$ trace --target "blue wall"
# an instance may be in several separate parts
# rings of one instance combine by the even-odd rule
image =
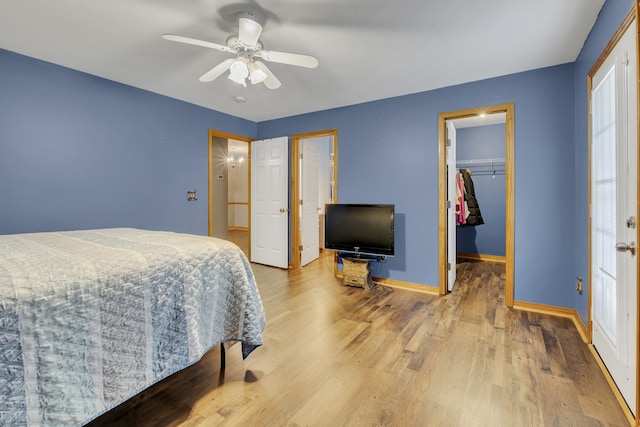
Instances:
[[[479,172],[472,175],[476,197],[485,224],[475,226],[457,227],[457,252],[460,253],[505,256],[506,228],[506,178],[504,165],[495,173]],[[483,126],[456,129],[456,155],[458,161],[486,159],[504,159],[506,155],[506,127],[504,123],[495,125]]]
[[[576,273],[587,278],[587,121],[586,74],[633,4],[633,0],[607,0],[577,62],[410,95],[265,122],[258,124],[8,52],[0,49],[0,234],[34,231],[126,226],[207,234],[207,128],[253,137],[264,138],[337,128],[339,133],[338,170],[338,195],[340,201],[391,203],[396,204],[397,254],[380,267],[379,277],[438,286],[437,113],[511,102],[515,103],[515,298],[522,301],[577,308],[586,319],[587,292],[578,296],[574,290]],[[188,204],[185,194],[188,189],[198,189],[200,201]]]
[[[254,137],[258,128],[255,123],[6,51],[0,50],[0,234],[27,232],[124,226],[207,234],[208,128]],[[199,201],[187,203],[186,192],[191,189],[198,190]]]
[[[576,201],[574,209],[574,232],[576,237],[574,250],[576,270],[575,275],[581,276],[584,280],[583,294],[574,293],[574,303],[570,306],[576,308],[585,322],[588,317],[588,295],[589,291],[588,274],[589,269],[588,260],[588,170],[589,166],[588,157],[588,108],[587,75],[589,71],[599,57],[627,14],[634,5],[633,0],[607,0],[602,9],[594,26],[591,31],[575,64],[575,142],[575,195]]]
[[[258,138],[264,138],[338,128],[338,197],[341,202],[364,202],[395,203],[398,218],[396,240],[396,257],[388,260],[381,268],[380,276],[402,281],[438,286],[438,140],[437,125],[439,113],[495,104],[515,102],[515,299],[538,303],[569,307],[573,305],[574,264],[573,251],[573,219],[566,212],[573,212],[574,149],[573,140],[574,104],[574,64],[558,66],[421,93],[259,123]]]

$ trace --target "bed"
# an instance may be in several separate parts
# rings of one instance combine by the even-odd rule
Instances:
[[[112,229],[6,235],[0,236],[0,426],[61,426],[85,424],[153,384],[198,361],[211,348],[221,343],[240,342],[243,358],[261,345],[265,319],[261,300],[249,262],[237,246],[224,240],[185,234],[120,228]]]

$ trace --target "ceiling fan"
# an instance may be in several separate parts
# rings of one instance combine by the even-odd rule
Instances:
[[[227,59],[204,74],[198,79],[202,82],[210,82],[229,70],[228,78],[237,83],[246,86],[247,78],[253,84],[263,82],[268,89],[275,89],[281,86],[280,82],[275,76],[259,58],[272,62],[311,68],[318,67],[318,61],[314,56],[265,50],[259,39],[262,32],[262,25],[255,20],[253,14],[246,12],[237,13],[239,24],[239,32],[237,36],[229,36],[224,45],[172,34],[165,34],[161,37],[167,40],[199,46],[225,52],[233,53],[237,57]]]

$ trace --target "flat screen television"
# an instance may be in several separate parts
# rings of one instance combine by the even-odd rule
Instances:
[[[379,256],[394,256],[394,215],[395,207],[391,204],[326,204],[325,209],[325,248],[342,252]]]

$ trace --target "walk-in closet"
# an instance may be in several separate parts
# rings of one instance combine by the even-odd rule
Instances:
[[[457,206],[456,235],[457,257],[465,259],[484,259],[503,262],[505,257],[506,185],[506,176],[505,141],[506,129],[503,114],[495,114],[494,117],[478,118],[474,120],[463,119],[455,120],[456,134],[456,162],[457,176],[460,180],[459,190],[461,206]]]

